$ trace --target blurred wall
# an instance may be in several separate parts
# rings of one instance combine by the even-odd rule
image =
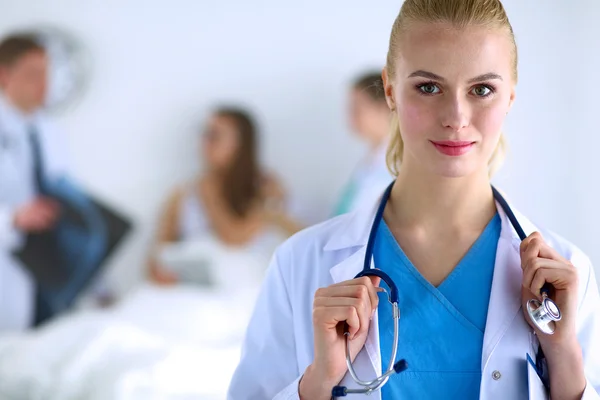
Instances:
[[[573,191],[564,193],[573,209],[574,224],[570,227],[570,233],[578,245],[585,250],[595,264],[597,280],[600,280],[600,134],[600,97],[595,86],[595,78],[600,70],[600,2],[593,0],[579,0],[573,3],[571,12],[575,36],[568,54],[569,66],[558,79],[563,80],[567,87],[564,103],[571,104],[574,113],[568,117],[566,126],[562,133],[572,148],[571,156],[562,161],[571,166],[570,180],[574,187]]]
[[[273,0],[204,2],[180,1],[168,3],[143,1],[1,0],[0,31],[41,23],[50,23],[64,27],[79,36],[93,58],[93,71],[87,94],[75,108],[56,116],[69,136],[76,177],[96,193],[123,207],[135,218],[138,229],[112,261],[109,277],[122,290],[139,280],[143,260],[161,203],[174,185],[192,176],[196,168],[197,133],[211,104],[231,101],[248,105],[256,112],[261,126],[264,162],[284,179],[290,193],[301,206],[297,212],[311,222],[325,217],[362,148],[349,134],[345,119],[347,82],[365,68],[381,66],[385,59],[390,28],[402,2],[381,0],[376,5],[357,0],[307,1],[291,4]],[[522,212],[580,245],[600,264],[600,249],[593,221],[600,220],[600,211],[594,207],[598,186],[595,147],[587,140],[600,141],[593,133],[598,105],[593,84],[587,80],[598,69],[599,3],[592,0],[568,2],[558,0],[504,1],[516,33],[520,55],[520,78],[517,101],[509,116],[505,129],[511,149],[507,162],[495,180]]]

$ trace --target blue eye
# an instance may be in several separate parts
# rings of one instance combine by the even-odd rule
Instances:
[[[416,87],[423,93],[429,95],[438,93],[440,90],[435,83],[426,83],[425,84],[421,84]]]

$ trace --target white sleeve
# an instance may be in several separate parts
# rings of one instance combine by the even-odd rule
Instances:
[[[14,210],[10,207],[5,204],[0,204],[0,248],[5,251],[9,251],[14,249],[18,247],[20,243],[21,236],[18,230],[14,226],[13,222]]]
[[[262,399],[285,400],[299,400],[298,387],[300,376],[296,356],[293,312],[281,266],[291,262],[285,243],[274,254],[248,326],[245,339],[243,344],[240,362],[233,375],[230,385],[227,400],[247,400]]]
[[[587,383],[582,400],[600,400],[600,297],[593,267],[588,259],[589,271],[585,286],[585,290],[579,311],[578,324],[578,338],[583,351],[584,367]]]
[[[586,388],[582,397],[582,400],[600,400],[600,396],[598,390],[593,387],[591,383],[588,378]]]

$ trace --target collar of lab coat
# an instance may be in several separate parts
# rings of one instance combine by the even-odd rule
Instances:
[[[521,308],[522,269],[520,263],[520,239],[501,206],[497,202],[497,209],[501,219],[501,232],[498,244],[489,307],[488,317],[485,330],[481,365],[483,370],[496,346]],[[330,273],[335,283],[351,279],[362,270],[370,231],[381,198],[371,207],[358,210],[347,216],[340,226],[338,235],[332,235],[331,239],[324,245],[324,251],[335,251],[353,248],[357,248],[356,252],[331,268]],[[377,311],[372,320],[369,334],[364,347],[371,362],[371,367],[364,370],[363,366],[355,366],[358,376],[362,379],[370,379],[376,374],[381,375],[381,357],[379,347],[378,316]],[[521,225],[527,236],[538,230],[529,220],[513,209],[514,214]],[[510,207],[510,202],[503,193],[503,195]],[[382,317],[391,319],[391,315]],[[363,369],[362,375],[359,369]]]

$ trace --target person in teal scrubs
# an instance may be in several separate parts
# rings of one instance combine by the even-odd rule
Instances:
[[[382,80],[380,72],[368,72],[357,78],[353,83],[350,95],[349,119],[351,128],[368,147],[367,152],[355,167],[349,179],[342,190],[333,211],[334,216],[350,212],[372,202],[382,193],[393,178],[386,164],[386,153],[389,133],[390,113],[385,98]]]

